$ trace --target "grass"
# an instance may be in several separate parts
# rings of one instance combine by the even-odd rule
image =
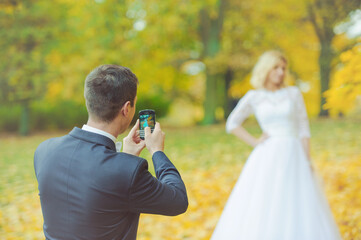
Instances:
[[[191,204],[187,213],[173,218],[158,216],[145,215],[141,218],[139,232],[139,239],[209,239],[231,190],[252,148],[240,141],[234,136],[226,134],[224,130],[224,124],[209,126],[200,126],[184,128],[169,128],[163,129],[166,133],[166,144],[165,151],[169,157],[179,169],[186,184]],[[344,239],[361,239],[356,236],[361,234],[361,212],[360,208],[361,176],[361,147],[361,125],[359,121],[350,119],[342,120],[323,119],[311,121],[311,154],[317,170],[325,181],[325,189],[334,214]],[[43,239],[42,228],[42,219],[39,201],[37,194],[37,185],[33,168],[33,153],[39,143],[50,137],[61,136],[64,132],[40,133],[27,137],[20,137],[12,135],[0,135],[0,235],[2,239]],[[260,136],[261,132],[255,122],[249,120],[245,126],[253,135]],[[141,156],[150,160],[149,154],[144,151]],[[150,170],[153,171],[153,167],[150,163]]]

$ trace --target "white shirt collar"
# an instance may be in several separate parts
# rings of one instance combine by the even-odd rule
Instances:
[[[109,138],[115,143],[116,149],[117,151],[121,151],[120,150],[122,146],[122,142],[118,142],[116,141],[117,139],[111,134],[102,130],[92,127],[88,125],[84,124],[82,128],[82,130],[84,130],[90,132],[91,132],[102,135]]]

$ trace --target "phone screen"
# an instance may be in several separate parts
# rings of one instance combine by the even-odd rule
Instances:
[[[150,127],[151,128],[151,132],[153,132],[155,125],[155,111],[150,109],[146,109],[148,110],[141,110],[139,113],[139,128],[140,138],[144,140],[144,130],[146,127]]]

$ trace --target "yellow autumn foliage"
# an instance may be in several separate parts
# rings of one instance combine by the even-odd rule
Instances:
[[[167,239],[171,240],[178,239],[189,239],[204,240],[209,239],[235,182],[241,170],[240,166],[220,166],[205,170],[196,170],[183,175],[186,184],[189,197],[189,209],[185,214],[175,217],[158,216],[145,214],[141,216],[138,239],[143,240]],[[361,186],[360,182],[361,162],[361,155],[357,155],[341,162],[328,162],[322,159],[316,162],[316,168],[324,180],[326,192],[334,215],[344,239],[360,239],[361,233]],[[42,217],[39,199],[36,190],[36,183],[25,186],[26,190],[20,185],[2,191],[2,198],[8,198],[5,205],[2,199],[0,214],[0,235],[5,239],[43,239],[42,226]]]
[[[138,240],[204,240],[209,239],[218,220],[225,204],[242,169],[243,164],[251,149],[246,147],[230,135],[225,134],[223,125],[218,126],[171,129],[164,129],[167,134],[167,140],[166,151],[179,169],[187,187],[189,202],[189,207],[187,213],[174,217],[161,216],[142,214],[138,234]],[[328,121],[311,122],[313,136],[312,145],[312,152],[315,169],[322,180],[326,195],[339,228],[344,240],[354,240],[361,239],[361,153],[358,146],[361,139],[358,133],[360,129],[359,124],[352,122],[335,122]],[[62,133],[36,135],[26,138],[10,136],[0,137],[0,150],[1,154],[0,167],[0,239],[32,240],[43,239],[42,225],[43,221],[37,187],[32,165],[33,152],[37,145],[46,138],[62,135]],[[248,127],[253,134],[257,135],[256,127]],[[19,147],[23,150],[18,151]]]
[[[357,101],[361,95],[361,45],[356,45],[354,48],[341,54],[340,58],[343,66],[335,73],[334,78],[332,82],[331,87],[325,94],[327,101],[324,107],[327,109],[330,109],[331,114],[336,115],[341,112],[346,114],[353,110],[356,105]]]

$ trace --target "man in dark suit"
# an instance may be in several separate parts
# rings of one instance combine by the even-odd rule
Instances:
[[[147,213],[174,216],[185,212],[188,206],[187,193],[179,172],[163,152],[165,136],[157,122],[152,134],[148,126],[145,130],[145,140],[139,139],[138,126],[138,121],[131,130],[128,136],[123,139],[123,152],[117,152],[116,147],[116,137],[127,129],[135,113],[136,96],[138,81],[135,75],[127,68],[115,65],[102,65],[93,70],[86,78],[84,92],[89,117],[87,124],[81,129],[75,127],[69,134],[58,138],[50,139],[40,144],[34,155],[34,165],[44,221],[43,229],[46,239],[136,239],[138,225],[140,213]],[[146,160],[138,156],[145,147],[151,154],[155,170],[156,178],[148,171],[148,164]]]

